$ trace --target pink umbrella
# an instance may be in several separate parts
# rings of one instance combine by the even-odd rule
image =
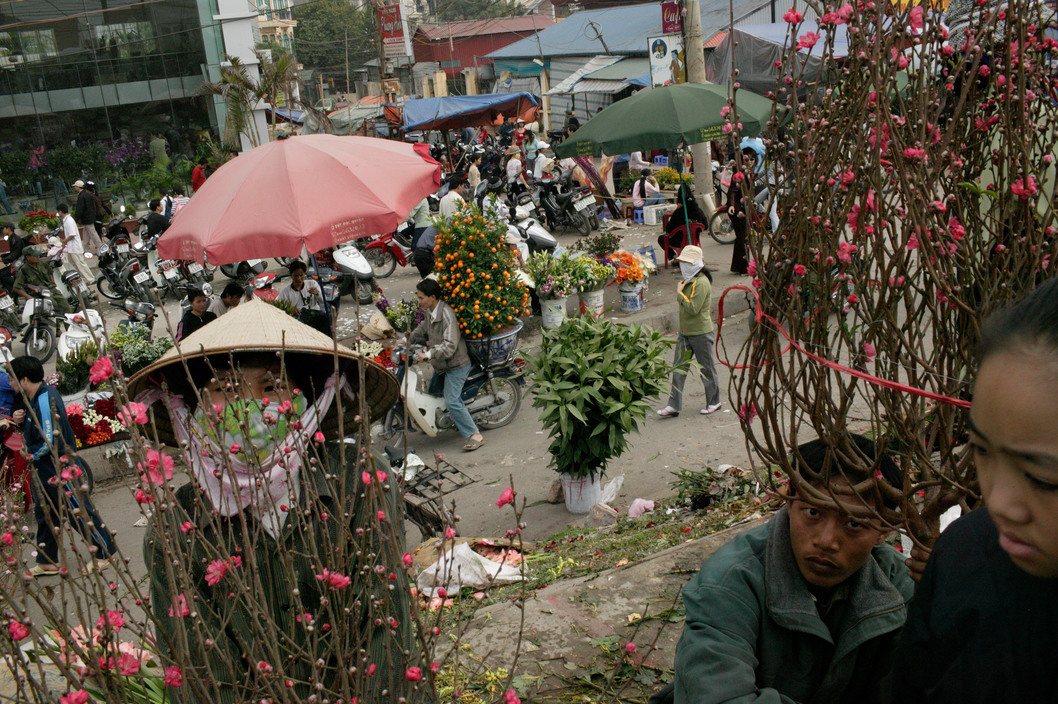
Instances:
[[[311,253],[355,239],[392,231],[424,197],[439,188],[441,166],[416,145],[376,138],[319,134],[282,138],[242,154],[219,168],[182,209],[158,242],[158,251],[161,258],[202,262],[204,254],[211,264],[218,265],[256,258],[300,256],[304,246]]]

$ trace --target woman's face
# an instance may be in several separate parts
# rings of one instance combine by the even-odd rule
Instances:
[[[979,371],[974,389],[973,407],[970,412],[971,442],[983,497],[1000,534],[1000,545],[1019,568],[1037,577],[1058,578],[1058,434],[1054,430],[1058,417],[1058,361],[1052,356],[1019,351],[1003,351],[986,358]]]
[[[237,365],[234,369],[216,369],[216,375],[202,390],[204,400],[208,403],[227,405],[237,400],[256,400],[267,399],[281,403],[292,398],[290,385],[280,378],[280,365],[278,359],[273,363],[251,362]]]

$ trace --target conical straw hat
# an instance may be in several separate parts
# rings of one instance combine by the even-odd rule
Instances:
[[[360,385],[357,363],[363,368],[364,392],[356,395],[368,405],[370,421],[380,417],[391,408],[398,398],[398,384],[395,377],[380,365],[297,320],[277,307],[256,298],[239,305],[221,317],[197,330],[129,380],[129,396],[133,399],[152,385],[167,384],[169,388],[184,394],[193,393],[183,361],[191,362],[205,358],[259,352],[283,352],[290,369],[310,370],[315,374],[332,370],[336,354],[347,382],[355,392]],[[155,424],[161,440],[172,444],[175,440],[167,412],[155,413]],[[343,408],[344,432],[349,434],[355,427],[354,417],[360,412],[359,405],[346,401]],[[337,430],[337,402],[323,421],[324,432]],[[305,355],[321,357],[317,364],[305,359]]]

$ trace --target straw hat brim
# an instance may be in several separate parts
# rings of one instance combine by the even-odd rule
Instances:
[[[333,360],[337,358],[339,371],[356,394],[358,403],[343,402],[341,434],[347,435],[355,431],[361,402],[367,405],[369,422],[382,416],[398,401],[399,389],[396,377],[382,366],[299,321],[273,305],[254,299],[240,305],[187,337],[154,362],[131,377],[128,383],[129,397],[133,399],[152,386],[163,387],[192,399],[197,382],[188,376],[188,370],[201,372],[206,366],[206,359],[233,358],[249,353],[274,352],[282,355],[292,376],[296,373],[322,380],[333,373]],[[162,442],[175,445],[176,441],[168,413],[162,411],[154,413],[155,427]],[[333,439],[338,430],[338,399],[336,395],[336,401],[320,426],[324,433]],[[363,369],[363,388],[361,393],[360,370]],[[329,358],[323,365],[320,358]]]

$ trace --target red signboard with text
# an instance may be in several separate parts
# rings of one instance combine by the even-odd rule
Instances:
[[[400,4],[381,6],[378,10],[379,24],[381,30],[384,55],[387,58],[406,55]]]
[[[679,2],[662,2],[661,6],[662,10],[662,34],[677,34],[682,33],[682,4]]]

